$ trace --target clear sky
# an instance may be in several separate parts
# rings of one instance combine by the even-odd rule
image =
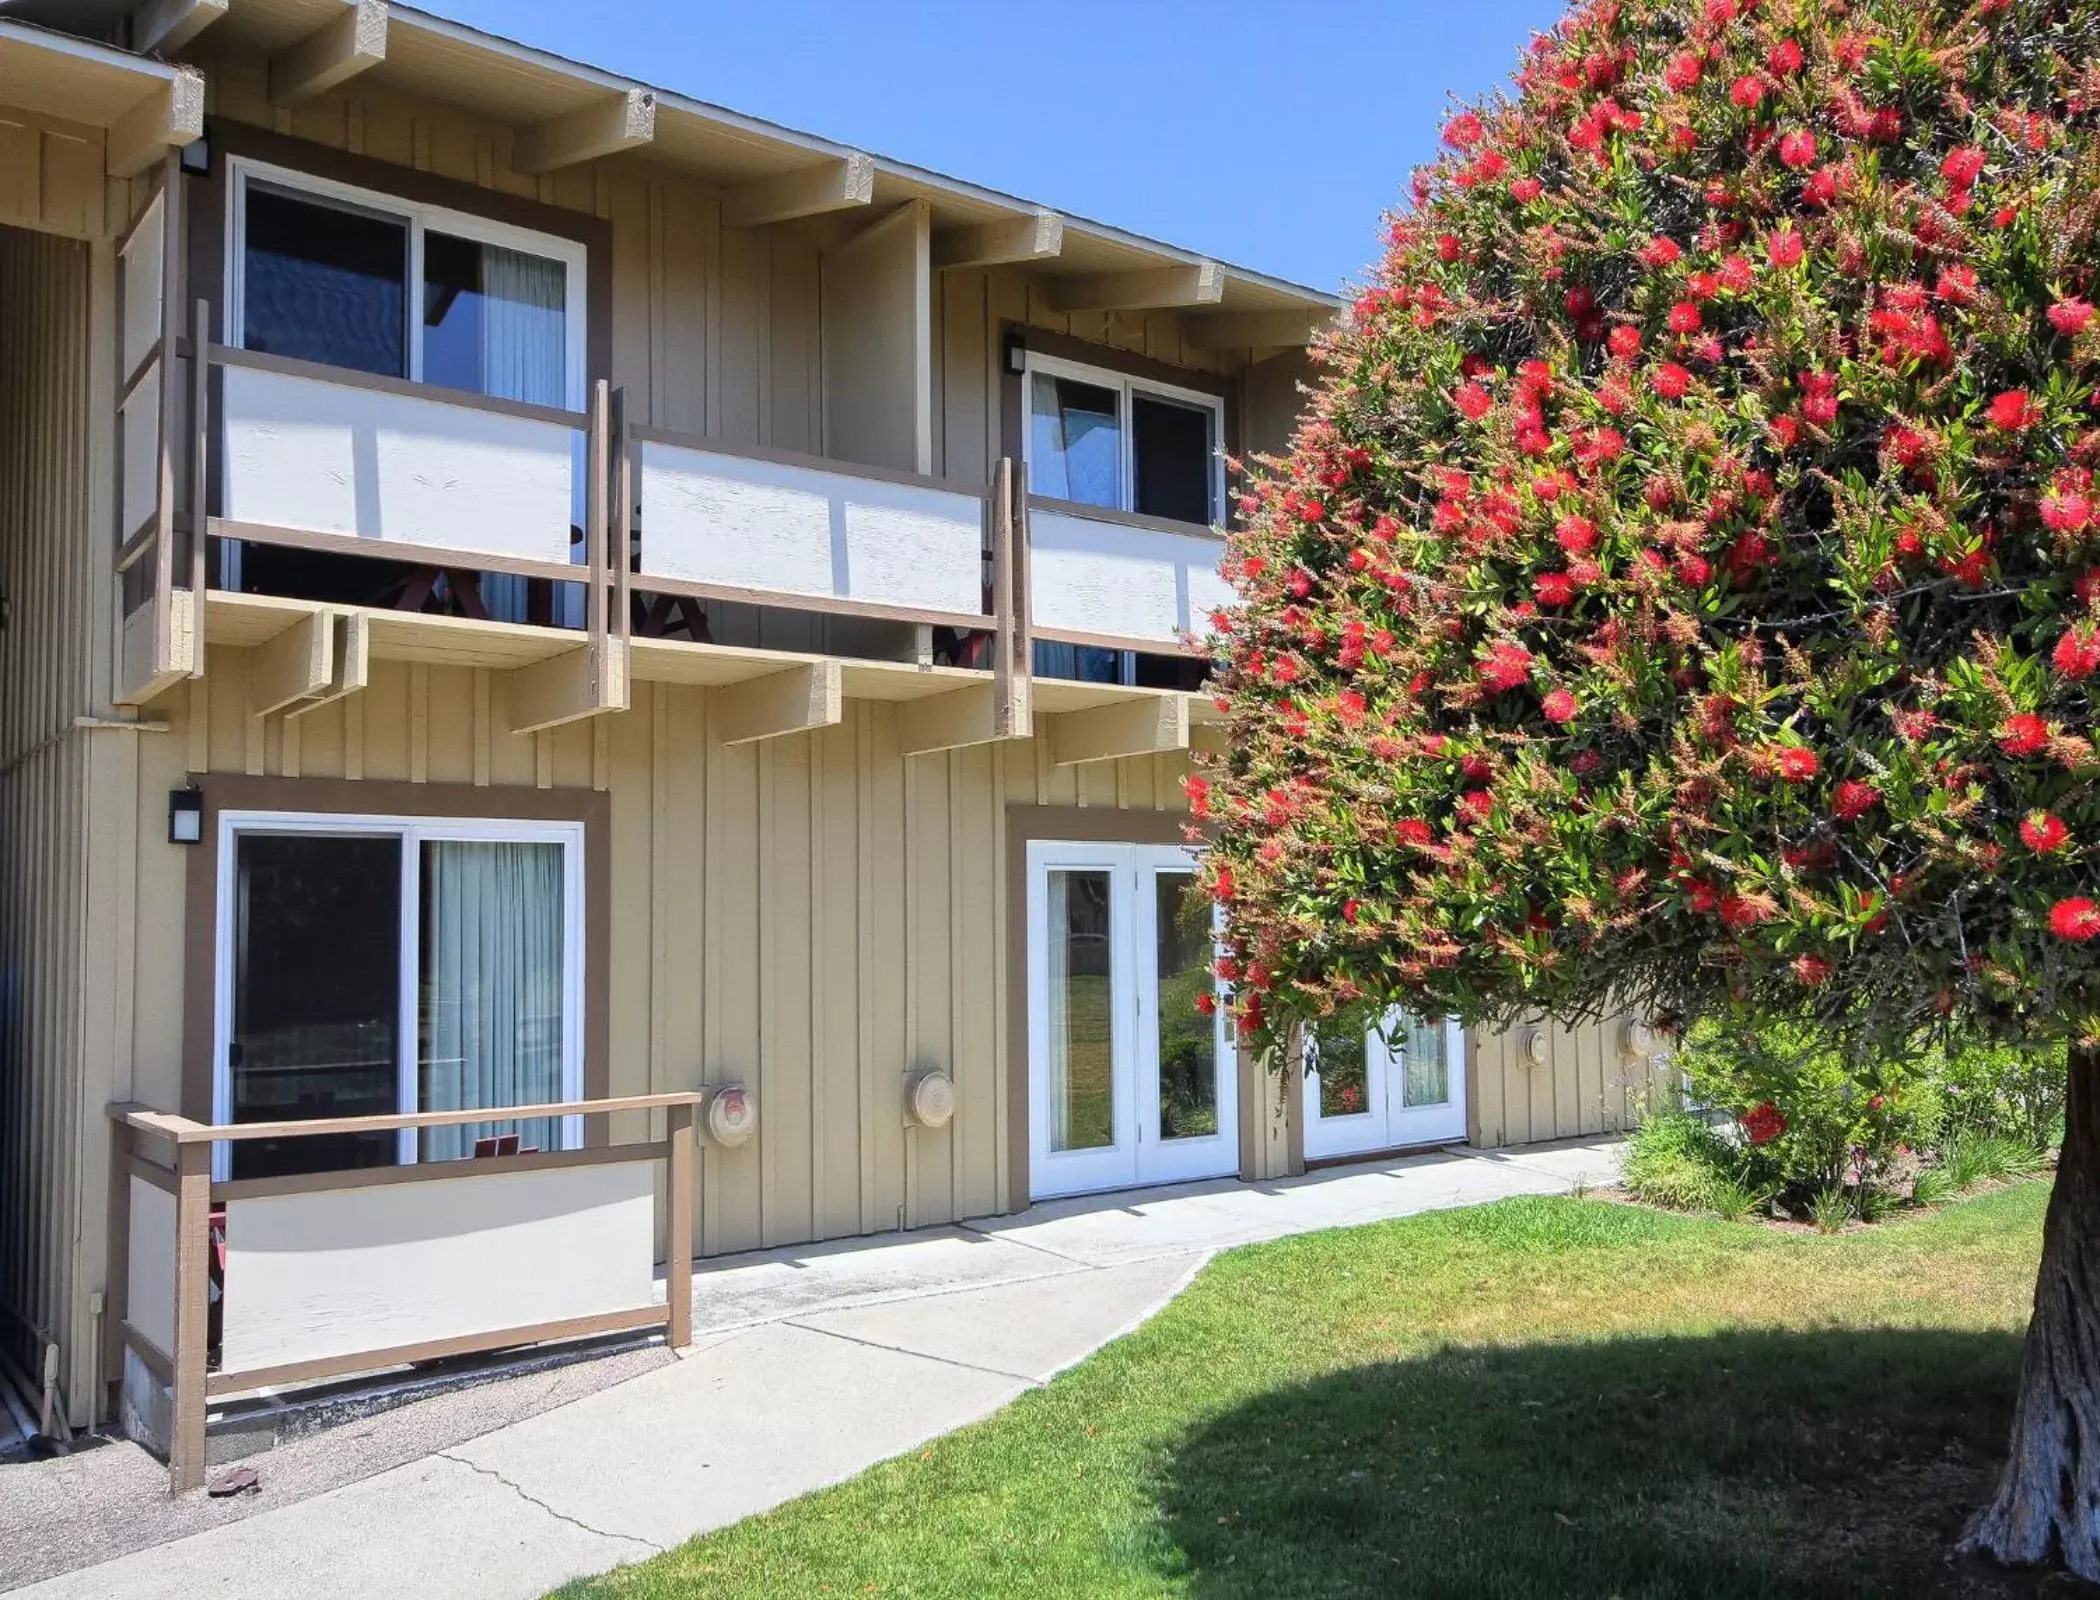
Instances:
[[[1448,90],[1470,97],[1506,80],[1531,33],[1556,21],[1560,0],[1064,0],[1039,8],[1001,0],[417,0],[438,13],[623,75],[1309,285],[1332,290],[1375,258],[1377,216],[1397,199],[1410,169],[1432,153]]]

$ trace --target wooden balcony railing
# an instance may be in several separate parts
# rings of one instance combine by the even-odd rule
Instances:
[[[694,1116],[701,1094],[679,1092],[545,1105],[213,1125],[133,1104],[111,1105],[117,1177],[123,1191],[120,1259],[112,1261],[112,1327],[125,1347],[173,1393],[166,1434],[173,1492],[202,1482],[208,1398],[507,1347],[659,1327],[672,1348],[691,1342],[691,1195]],[[566,1150],[229,1181],[213,1180],[211,1154],[216,1141],[273,1140],[660,1110],[665,1113],[663,1138]],[[657,1169],[665,1203],[665,1302],[654,1301]],[[224,1249],[216,1349],[210,1297],[214,1248]],[[223,1247],[212,1241],[213,1214],[223,1213]]]
[[[1032,601],[1031,624],[1036,637],[1067,643],[1167,654],[1185,652],[1184,636],[1207,632],[1209,612],[1233,598],[1217,567],[1224,553],[1222,537],[1203,526],[1041,497],[1029,497],[1027,526],[1028,586]]]

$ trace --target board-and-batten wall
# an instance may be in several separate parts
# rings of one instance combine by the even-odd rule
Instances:
[[[107,307],[111,282],[109,249],[0,224],[0,592],[8,613],[0,634],[0,1338],[16,1361],[34,1370],[48,1338],[68,1353],[86,1349],[87,1296],[98,1285],[108,1166],[101,1107],[116,1092],[130,1025],[130,966],[111,919],[127,899],[136,858],[130,806],[138,733],[101,722],[92,713],[106,707],[112,587],[106,579],[108,493],[93,464],[106,461],[113,356],[107,318],[90,315],[90,300]],[[64,1375],[69,1413],[84,1418],[90,1377],[82,1364]],[[80,1255],[82,1241],[97,1241],[92,1260]],[[99,156],[89,189],[100,195]]]
[[[1619,1019],[1570,1025],[1546,1019],[1518,1024],[1500,1033],[1476,1029],[1470,1041],[1470,1140],[1484,1148],[1630,1130],[1647,1108],[1652,1086],[1662,1069],[1650,1058],[1622,1054]],[[1527,1037],[1534,1027],[1545,1034],[1546,1061],[1532,1066],[1525,1051]]]
[[[1179,809],[1184,758],[1169,755],[1058,769],[1036,741],[901,758],[892,706],[850,701],[842,724],[822,732],[727,748],[712,739],[707,690],[637,683],[630,711],[595,723],[523,737],[508,733],[502,675],[466,668],[379,663],[365,693],[291,721],[247,715],[245,652],[213,650],[203,678],[168,706],[175,732],[145,744],[137,791],[144,816],[190,771],[608,789],[612,798],[611,1092],[617,1095],[746,1080],[758,1097],[759,1134],[742,1150],[703,1149],[696,1187],[696,1239],[703,1254],[999,1212],[1009,1195],[1008,1132],[1005,808],[1009,803]],[[180,944],[186,853],[166,845],[153,852],[140,881],[138,1016],[138,1070],[141,1096],[161,1105],[179,1104],[179,1031],[164,1024],[183,1007]],[[902,1112],[905,1073],[937,1065],[956,1077],[959,1110],[946,1130],[906,1130]],[[642,1136],[640,1120],[615,1134]]]

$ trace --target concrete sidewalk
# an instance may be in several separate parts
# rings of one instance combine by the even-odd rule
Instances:
[[[996,1410],[1152,1314],[1217,1250],[1261,1239],[1614,1180],[1618,1147],[1601,1141],[1504,1153],[1449,1152],[1253,1185],[1229,1181],[1043,1204],[1013,1218],[710,1262],[694,1276],[695,1344],[675,1360],[658,1350],[616,1380],[520,1378],[541,1388],[469,1403],[454,1395],[403,1408],[349,1442],[341,1428],[259,1457],[264,1495],[232,1501],[164,1497],[162,1470],[132,1446],[112,1446],[64,1461],[0,1467],[0,1583],[63,1572],[9,1593],[42,1597],[323,1596],[336,1600],[532,1600],[572,1577],[610,1569],[838,1480]],[[34,1529],[45,1535],[28,1570],[9,1574],[7,1552]],[[328,1484],[344,1453],[372,1462],[366,1475]],[[569,1400],[543,1391],[564,1380],[591,1391]],[[495,1406],[485,1431],[472,1419]]]

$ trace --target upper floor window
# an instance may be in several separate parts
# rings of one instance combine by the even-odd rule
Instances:
[[[575,409],[583,405],[585,380],[584,247],[576,242],[238,159],[232,162],[227,328],[242,348],[525,402]]]
[[[1025,447],[1031,492],[1045,497],[1198,524],[1218,521],[1223,503],[1223,465],[1218,453],[1222,431],[1222,404],[1216,397],[1032,353],[1027,356],[1027,433]]]

